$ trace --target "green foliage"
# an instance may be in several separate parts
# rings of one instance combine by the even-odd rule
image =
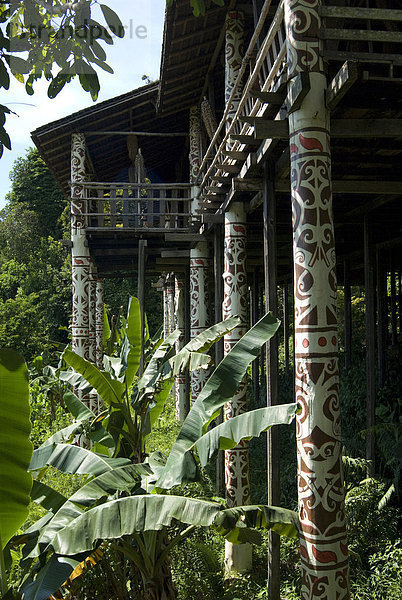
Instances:
[[[108,28],[94,20],[91,13],[95,0],[82,0],[75,2],[60,0],[56,3],[33,0],[26,0],[22,2],[0,3],[0,23],[2,27],[0,34],[0,87],[7,91],[10,86],[10,74],[24,85],[28,95],[34,94],[34,83],[43,77],[49,82],[48,96],[54,99],[64,86],[77,76],[83,89],[91,94],[93,101],[97,99],[100,86],[98,77],[93,65],[113,74],[113,69],[105,62],[106,54],[100,42],[113,45],[113,38],[110,31],[118,37],[124,37],[124,29],[117,15],[108,6],[101,4],[101,9]],[[7,107],[0,105],[0,157],[4,147],[11,149],[10,139],[4,127],[5,119],[10,111]],[[20,58],[19,53],[24,53],[24,58]]]
[[[0,554],[7,543],[24,521],[28,513],[29,495],[32,484],[32,477],[27,471],[32,452],[32,445],[28,438],[30,433],[28,375],[26,364],[22,357],[13,351],[1,349],[0,354],[0,500]],[[4,574],[0,573],[2,580]]]
[[[59,223],[60,216],[64,209],[66,202],[62,193],[55,183],[54,179],[46,165],[36,149],[30,148],[24,157],[17,158],[10,174],[12,184],[12,191],[5,197],[10,206],[21,205],[25,208],[34,212],[37,216],[37,236],[46,237],[50,235],[57,236],[61,234]]]
[[[20,351],[29,360],[41,353],[49,355],[59,342],[67,343],[67,334],[68,316],[70,309],[71,287],[70,262],[67,252],[55,238],[62,234],[58,222],[65,203],[50,173],[36,151],[30,150],[26,157],[18,160],[11,175],[12,179],[12,190],[8,197],[9,203],[0,213],[0,345]]]

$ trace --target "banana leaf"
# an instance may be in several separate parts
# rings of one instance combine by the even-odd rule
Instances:
[[[65,404],[69,411],[75,419],[80,421],[84,421],[95,418],[95,414],[71,391],[67,391],[63,396],[63,400]]]
[[[297,512],[279,507],[262,505],[249,505],[222,510],[216,517],[213,524],[214,529],[232,543],[243,543],[248,541],[253,542],[252,538],[247,536],[247,531],[242,530],[246,528],[258,528],[271,529],[280,535],[290,538],[298,537],[299,533],[299,521]]]
[[[109,405],[120,402],[125,390],[124,384],[117,380],[112,378],[108,372],[99,369],[91,363],[70,350],[66,349],[62,356],[66,363],[72,367],[77,372],[95,389],[105,403]]]
[[[148,464],[130,464],[102,474],[85,484],[67,500],[62,504],[50,522],[46,524],[39,538],[38,545],[35,551],[31,553],[31,556],[38,556],[41,552],[52,540],[57,532],[79,516],[84,513],[83,509],[91,506],[97,503],[118,491],[128,494],[133,494],[134,491],[139,490],[142,477],[149,476],[152,472]],[[51,488],[48,488],[49,502],[51,498]]]
[[[115,468],[126,465],[131,463],[128,459],[120,458],[109,458],[103,455],[97,454],[84,448],[67,444],[58,444],[55,446],[49,445],[40,447],[33,452],[32,459],[28,469],[31,471],[36,471],[48,466],[53,466],[62,472],[74,474],[84,474],[99,475],[104,472],[113,470]]]
[[[220,340],[226,334],[240,324],[240,319],[237,317],[232,317],[210,327],[191,340],[170,360],[174,377],[186,368],[193,370],[201,368],[206,368],[210,362],[210,358],[205,353],[211,348],[213,344]]]
[[[49,486],[39,481],[35,480],[34,479],[33,484],[31,491],[31,500],[36,503],[41,505],[45,509],[56,513],[67,500],[66,497]]]
[[[0,354],[0,553],[28,516],[28,509],[32,484],[32,475],[27,472],[33,449],[29,436],[31,430],[29,400],[28,371],[23,357],[13,350],[1,349]]]
[[[169,489],[185,481],[191,481],[196,478],[197,468],[193,455],[190,451],[196,442],[206,431],[209,424],[219,413],[221,407],[233,397],[247,370],[252,361],[259,355],[261,347],[274,335],[280,323],[272,314],[268,313],[243,336],[215,369],[191,409],[185,420],[168,458],[164,471],[155,485],[155,492],[165,489]]]
[[[127,387],[131,386],[134,378],[139,368],[141,352],[141,320],[140,307],[138,299],[134,297],[130,297],[128,308],[126,328],[125,330],[126,336],[121,351],[121,359],[123,368],[120,374],[125,374],[125,378]]]
[[[20,588],[19,592],[23,594],[24,600],[46,600],[55,592],[60,588],[74,570],[82,561],[87,555],[76,557],[69,557],[53,555],[45,565],[39,572],[34,581],[28,581]]]
[[[57,554],[73,555],[91,550],[99,540],[117,539],[138,532],[161,530],[165,526],[169,526],[174,519],[189,525],[207,526],[211,525],[221,508],[219,504],[212,502],[179,496],[167,495],[138,495],[111,501],[91,509],[82,514],[68,524],[63,529],[59,530],[50,544]]]
[[[227,450],[233,448],[238,445],[241,440],[248,440],[259,436],[262,432],[266,431],[275,425],[290,424],[295,417],[298,407],[297,403],[293,403],[261,408],[241,414],[211,429],[197,440],[194,445],[196,447],[200,460],[201,466],[204,467],[218,450]]]

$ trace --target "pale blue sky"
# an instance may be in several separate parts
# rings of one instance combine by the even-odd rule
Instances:
[[[98,102],[103,101],[136,88],[144,84],[141,78],[145,73],[153,80],[158,79],[162,40],[165,0],[105,0],[105,3],[118,13],[128,33],[123,39],[116,39],[113,46],[103,44],[107,54],[107,62],[115,71],[114,76],[97,68],[101,87]],[[5,205],[5,195],[10,189],[9,173],[16,158],[25,155],[25,150],[33,144],[29,134],[37,127],[70,114],[93,104],[90,95],[82,90],[79,83],[75,80],[66,86],[55,99],[51,100],[47,97],[47,82],[37,82],[34,96],[27,96],[23,85],[14,80],[9,90],[1,94],[0,102],[16,112],[18,116],[8,115],[6,126],[12,141],[12,151],[5,150],[0,162],[0,209]],[[146,28],[146,36],[141,39],[134,33],[139,25]],[[99,22],[104,23],[103,19],[99,17]],[[143,28],[139,32],[145,35]]]

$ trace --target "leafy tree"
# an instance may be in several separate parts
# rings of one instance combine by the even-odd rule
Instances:
[[[259,541],[259,534],[249,528],[266,527],[291,537],[297,535],[297,513],[274,507],[254,506],[225,509],[217,502],[184,496],[166,492],[181,481],[194,481],[199,475],[197,453],[202,467],[219,448],[233,448],[241,438],[258,435],[277,422],[291,422],[296,412],[296,404],[261,409],[241,416],[208,432],[208,425],[225,402],[230,398],[262,344],[273,335],[279,323],[267,314],[237,345],[217,368],[187,417],[168,461],[158,451],[150,456],[147,462],[143,462],[143,442],[159,415],[171,389],[175,374],[187,366],[197,368],[208,360],[204,353],[214,341],[237,324],[236,318],[214,326],[193,340],[174,357],[173,348],[178,332],[174,333],[157,348],[140,381],[132,388],[132,383],[139,364],[139,303],[132,300],[126,325],[126,338],[121,346],[120,357],[105,357],[103,371],[66,349],[63,357],[77,372],[62,376],[83,390],[88,384],[100,393],[108,411],[97,417],[70,392],[64,397],[76,420],[74,424],[55,434],[34,452],[30,467],[31,471],[42,471],[48,464],[68,473],[86,473],[92,476],[69,500],[45,486],[38,480],[34,482],[32,497],[50,511],[44,519],[12,543],[29,543],[31,551],[27,564],[33,575],[43,566],[33,581],[28,578],[23,587],[24,597],[42,599],[58,588],[70,572],[103,541],[103,547],[110,544],[119,552],[130,559],[143,578],[143,597],[152,600],[175,598],[175,592],[170,579],[167,559],[171,549],[197,526],[213,525],[216,530],[232,542]],[[82,429],[94,443],[95,452],[66,443]],[[177,531],[170,540],[165,528],[176,520],[188,526]]]
[[[29,150],[26,156],[17,160],[11,174],[12,188],[7,198],[9,202],[0,213],[0,345],[21,351],[28,360],[52,347],[53,342],[67,343],[67,330],[71,299],[71,274],[70,262],[67,251],[57,239],[63,234],[60,219],[66,204],[60,191],[52,176],[36,150]]]
[[[105,4],[100,5],[106,24],[100,23],[93,19],[92,10],[97,0],[79,0],[75,2],[64,0],[11,0],[11,2],[0,4],[0,88],[8,90],[10,86],[10,74],[25,85],[26,92],[31,96],[34,92],[34,83],[43,76],[49,82],[48,93],[49,98],[55,98],[65,85],[77,76],[83,89],[91,94],[92,99],[96,100],[100,89],[98,76],[94,67],[98,67],[113,74],[113,70],[106,62],[106,53],[101,43],[113,44],[113,35],[122,38],[124,34],[124,28],[117,14]],[[6,106],[0,105],[0,157],[4,147],[11,149],[11,141],[4,127],[6,116],[10,111]]]
[[[14,163],[10,176],[12,184],[12,190],[6,197],[10,207],[18,206],[33,211],[36,215],[37,220],[35,228],[38,235],[43,236],[51,235],[55,237],[61,234],[60,227],[60,217],[66,206],[66,201],[54,178],[36,149],[30,148],[24,157],[18,158]]]

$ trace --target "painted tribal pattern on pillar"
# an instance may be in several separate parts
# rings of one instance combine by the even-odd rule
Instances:
[[[89,274],[91,262],[88,249],[85,245],[85,235],[86,219],[84,215],[85,211],[85,205],[84,190],[82,184],[85,180],[85,138],[83,134],[73,134],[72,139],[71,174],[71,233],[73,245],[72,252],[72,289],[73,295],[72,318],[72,350],[89,361]]]
[[[319,0],[287,0],[285,13],[288,29],[288,61],[291,77],[304,70],[310,71],[311,89],[301,108],[289,115],[292,201],[294,243],[296,399],[303,409],[297,420],[299,516],[301,525],[302,599],[344,600],[349,599],[347,545],[346,538],[342,471],[337,341],[335,253],[331,185],[331,166],[328,123],[329,117],[324,98],[326,80],[319,52],[318,30],[320,25],[318,13]]]
[[[176,275],[175,278],[175,326],[180,332],[180,336],[176,342],[175,349],[177,353],[184,347],[184,329],[185,325],[184,304],[184,280],[182,276]],[[185,385],[186,381],[184,373],[180,373],[175,379],[176,411],[176,416],[177,420],[183,421],[185,416]]]
[[[224,354],[226,355],[247,330],[247,289],[246,266],[246,232],[244,206],[239,203],[235,203],[229,212],[225,213],[224,258],[224,297],[222,310],[223,320],[233,316],[240,316],[242,323],[224,337]],[[225,474],[227,503],[229,507],[248,504],[250,496],[249,471],[249,459],[248,442],[242,442],[231,450],[225,452]],[[246,383],[242,382],[232,400],[225,405],[225,421],[242,413],[247,410],[246,397]]]
[[[96,339],[96,364],[98,368],[102,368],[103,364],[103,340],[104,318],[104,283],[103,279],[99,278],[96,281],[96,309],[95,313]]]
[[[166,292],[167,314],[167,325],[168,335],[170,335],[175,329],[174,302],[174,280],[171,275],[170,275],[167,281],[166,286]]]
[[[209,327],[210,321],[208,280],[209,256],[208,247],[206,243],[201,243],[195,248],[190,250],[190,337],[192,339]],[[198,369],[191,372],[191,402],[194,402],[203,388],[209,376],[209,369]]]
[[[97,279],[96,272],[92,264],[90,265],[89,281],[89,347],[89,359],[92,363],[96,364],[96,283]]]
[[[241,66],[244,54],[244,13],[237,11],[230,11],[227,16],[226,21],[225,56],[225,105],[227,106],[234,87],[236,82],[237,76]],[[239,85],[230,106],[226,122],[226,129],[228,129],[235,115],[242,96],[242,86]]]
[[[189,117],[189,134],[190,148],[189,153],[190,175],[190,182],[194,184],[199,174],[200,164],[200,148],[201,138],[200,115],[200,106],[194,106],[190,108]]]

